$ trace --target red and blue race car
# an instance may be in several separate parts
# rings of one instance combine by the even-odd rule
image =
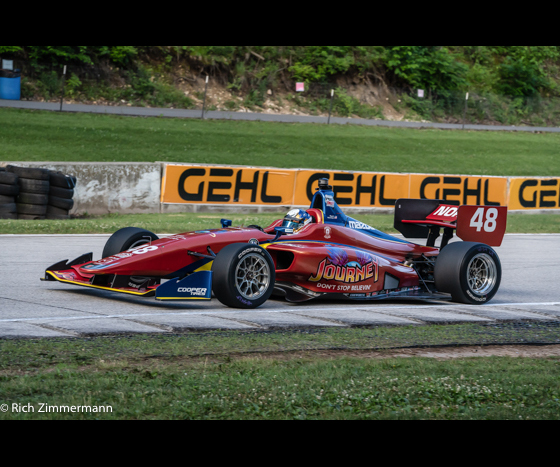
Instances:
[[[222,220],[222,229],[191,232],[160,239],[154,234],[145,230],[128,228],[115,233],[107,243],[101,260],[93,262],[93,254],[87,254],[71,262],[63,261],[47,268],[45,280],[145,297],[155,296],[156,300],[212,300],[212,293],[221,303],[232,308],[253,309],[260,307],[274,295],[296,303],[319,299],[346,299],[360,301],[391,299],[438,299],[478,305],[488,303],[499,290],[502,276],[501,262],[492,247],[501,246],[507,226],[507,207],[455,206],[445,201],[419,200],[398,200],[396,206],[395,227],[408,239],[428,238],[426,247],[384,233],[345,215],[337,204],[328,179],[322,179],[309,211],[294,210],[268,227],[232,228],[232,221]],[[443,236],[440,246],[435,246],[443,228]],[[456,234],[464,242],[450,242]]]

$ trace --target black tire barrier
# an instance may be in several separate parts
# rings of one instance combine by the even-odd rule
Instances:
[[[126,228],[120,230],[113,235],[106,244],[103,253],[103,258],[107,258],[128,250],[139,246],[143,244],[147,244],[160,239],[155,234],[146,230],[135,228]]]
[[[17,220],[18,218],[18,214],[16,213],[0,213],[0,219],[5,220]]]
[[[15,197],[9,196],[0,195],[0,205],[9,204],[15,203]]]
[[[66,199],[50,196],[48,202],[49,205],[55,207],[63,209],[70,211],[74,206],[74,201],[71,199]]]
[[[11,203],[9,204],[1,204],[0,207],[0,213],[15,213],[17,212],[16,203]]]
[[[21,192],[17,199],[18,203],[26,204],[39,205],[47,205],[49,201],[49,195],[37,194],[25,193]]]
[[[46,219],[49,220],[70,220],[72,216],[68,215],[65,216],[61,215],[51,215],[47,214]]]
[[[272,296],[276,279],[275,266],[272,258],[268,252],[260,246],[249,244],[231,244],[222,249],[215,259],[212,268],[214,276],[213,285],[213,292],[217,299],[223,304],[231,308],[244,309],[255,309],[263,305]],[[244,297],[238,286],[237,270],[241,262],[250,257],[250,255],[254,256],[265,268],[265,262],[268,266],[268,284],[265,290],[262,291],[260,295],[254,298]]]
[[[50,184],[55,187],[63,188],[68,189],[75,189],[77,181],[76,177],[63,174],[64,173],[51,171],[50,170],[49,175]]]
[[[73,199],[74,195],[74,190],[72,189],[62,188],[55,186],[50,186],[49,196],[65,199]]]
[[[46,181],[30,179],[20,178],[19,181],[19,186],[22,192],[26,193],[39,194],[43,194],[47,195],[49,193],[50,185],[49,181]]]
[[[18,195],[20,191],[20,187],[17,185],[10,185],[0,184],[0,195],[8,196],[12,196],[14,197]]]
[[[17,216],[18,220],[45,220],[46,218],[45,216],[31,215],[30,215],[21,214]]]
[[[68,210],[63,209],[47,205],[47,216],[68,216],[69,212]]]
[[[0,172],[0,184],[11,185],[17,185],[19,177],[15,174],[10,172]]]
[[[46,216],[47,212],[47,206],[45,205],[40,206],[38,205],[27,204],[17,203],[17,210],[18,214],[37,216]]]
[[[5,167],[0,167],[0,172],[5,172],[6,171]]]
[[[49,181],[50,175],[48,169],[34,168],[28,168],[16,166],[9,165],[7,167],[7,171],[17,175],[18,177],[32,180]]]

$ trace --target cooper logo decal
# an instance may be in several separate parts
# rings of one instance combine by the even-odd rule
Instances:
[[[332,229],[330,227],[326,227],[325,230],[325,239],[331,239],[331,237]]]
[[[179,288],[177,293],[185,294],[189,294],[192,296],[206,296],[207,294],[207,290],[209,289],[203,288]]]

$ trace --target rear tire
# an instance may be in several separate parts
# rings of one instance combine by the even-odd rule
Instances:
[[[218,255],[213,264],[213,292],[220,302],[228,307],[240,309],[255,309],[261,306],[269,300],[274,290],[276,278],[274,263],[269,253],[264,249],[258,246],[250,244],[233,244],[224,248]]]
[[[146,230],[135,228],[126,228],[118,231],[110,238],[105,247],[103,253],[103,258],[107,258],[115,255],[143,245],[147,244],[160,239],[155,234]]]
[[[441,253],[437,260],[435,270],[435,283],[437,291],[451,294],[455,302],[473,305],[482,305],[491,301],[499,290],[502,278],[502,268],[500,260],[496,252],[490,247],[486,245],[467,242],[449,244]]]

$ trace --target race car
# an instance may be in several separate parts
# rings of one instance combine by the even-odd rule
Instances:
[[[367,301],[391,299],[446,300],[477,305],[488,303],[498,292],[502,277],[502,265],[493,247],[501,246],[506,231],[508,210],[498,206],[457,206],[447,201],[419,200],[398,200],[395,209],[395,227],[407,239],[427,238],[427,247],[387,234],[345,215],[337,204],[335,194],[328,179],[321,179],[309,210],[294,210],[265,229],[255,226],[234,228],[230,220],[222,220],[220,229],[191,232],[160,239],[152,232],[135,228],[122,229],[113,235],[106,244],[101,261],[93,261],[93,254],[89,253],[71,262],[65,260],[47,268],[45,280],[167,301],[211,300],[213,295],[225,306],[240,309],[255,309],[266,303],[273,295],[294,303],[320,299]],[[440,246],[435,246],[443,228],[444,233]],[[456,233],[463,242],[451,242]]]

